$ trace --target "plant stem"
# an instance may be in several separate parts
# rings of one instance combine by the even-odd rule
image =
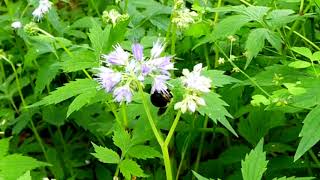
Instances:
[[[44,30],[40,28],[36,28],[36,30],[37,30],[45,35],[49,36],[49,37],[54,39],[64,50],[70,57],[74,57],[73,53],[58,39],[56,38],[52,35]],[[90,79],[92,79],[92,78],[88,72],[84,69],[82,69],[82,70],[86,76]]]
[[[164,146],[168,146],[174,133],[174,132],[179,121],[182,113],[183,112],[179,111],[178,112],[172,125],[166,138],[164,144]]]
[[[198,170],[200,161],[203,148],[203,146],[205,138],[205,132],[202,132],[201,135],[199,148],[197,154],[195,165],[194,170],[195,171],[197,172]],[[208,118],[209,120],[208,116],[205,116],[205,119],[203,124],[203,128],[206,128],[208,123]]]
[[[169,155],[168,148],[167,146],[161,146],[161,148],[163,155],[164,162],[166,174],[166,179],[169,180],[173,180],[173,177],[172,172],[170,159]]]
[[[168,150],[168,146],[165,143],[158,129],[157,128],[155,123],[152,117],[148,102],[147,101],[145,97],[144,92],[140,83],[138,83],[139,90],[142,100],[147,117],[148,120],[154,135],[156,138],[161,148],[163,156],[167,180],[172,180],[173,178],[172,172],[170,159]],[[179,116],[181,115],[177,115],[176,120],[174,121],[178,121],[180,117]],[[170,138],[165,140],[167,141],[166,142],[170,141],[172,135],[168,137]]]
[[[320,167],[320,163],[318,159],[314,153],[312,149],[311,148],[308,152],[311,157],[318,167],[319,169]]]
[[[304,0],[301,0],[300,4],[299,13],[300,15],[304,15],[303,14]]]
[[[0,58],[4,59],[4,60],[10,64],[15,75],[16,82],[18,89],[19,96],[20,96],[23,108],[25,108],[27,105],[24,99],[22,92],[22,90],[18,74],[14,65],[11,61],[4,56],[1,56]],[[48,156],[44,146],[42,140],[39,135],[35,126],[34,125],[32,118],[30,121],[31,128],[42,150],[44,155],[47,162],[49,162]],[[28,109],[27,110],[28,112]]]
[[[126,129],[128,126],[128,122],[126,108],[126,104],[124,103],[121,104],[121,108],[123,119],[123,125]]]
[[[160,146],[162,146],[163,145],[164,141],[158,130],[152,117],[150,109],[144,94],[144,92],[141,85],[140,84],[139,82],[138,84],[139,90],[142,100],[146,114],[147,114],[147,118],[148,120],[152,130]]]
[[[214,25],[218,22],[219,16],[219,12],[215,12],[214,17]],[[221,7],[222,1],[223,0],[218,0],[218,3],[216,8],[217,8]]]
[[[265,90],[253,79],[247,74],[238,67],[226,54],[221,48],[220,46],[216,44],[216,45],[227,59],[233,67],[238,69],[241,73],[251,81],[253,85],[254,85],[263,92],[266,96],[271,97],[271,95]]]
[[[175,55],[175,50],[176,36],[176,30],[177,28],[175,24],[172,24],[171,35],[171,55]],[[174,60],[174,59],[175,58],[171,59]]]
[[[307,38],[298,32],[297,31],[293,31],[294,35],[295,34],[301,38],[312,46],[319,51],[320,51],[320,47],[318,46]],[[286,29],[291,30],[291,28],[289,26],[285,26]]]

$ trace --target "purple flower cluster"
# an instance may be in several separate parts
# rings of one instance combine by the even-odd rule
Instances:
[[[125,51],[120,45],[116,45],[111,53],[102,56],[103,62],[105,66],[98,68],[97,78],[95,78],[100,84],[100,86],[108,92],[112,92],[116,102],[126,102],[128,103],[132,101],[132,94],[137,88],[137,83],[140,83],[142,85],[147,76],[153,78],[151,93],[158,92],[164,93],[168,93],[167,80],[171,79],[170,78],[170,70],[174,70],[174,65],[171,61],[171,56],[161,56],[164,49],[164,44],[158,40],[154,43],[150,53],[151,53],[151,58],[146,58],[143,53],[143,46],[138,43],[132,44],[132,53]]]

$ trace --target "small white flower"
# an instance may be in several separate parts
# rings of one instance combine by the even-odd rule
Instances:
[[[190,73],[188,69],[183,69],[182,73],[183,73],[182,81],[185,86],[190,89],[194,91],[206,92],[210,92],[211,82],[211,80],[210,79],[206,77],[201,75],[202,66],[201,62],[200,64],[195,65],[193,71],[191,72]]]
[[[118,12],[117,10],[113,9],[109,10],[111,11],[105,11],[104,10],[103,15],[102,17],[105,22],[111,22],[114,27],[119,21],[120,21],[128,19],[129,16],[127,14],[123,14],[123,15]]]
[[[235,42],[236,40],[236,38],[234,36],[230,35],[227,37],[230,41],[231,42]]]
[[[11,26],[13,29],[18,29],[22,28],[22,23],[20,21],[16,21],[12,23]]]
[[[203,98],[199,97],[196,95],[187,95],[182,101],[175,104],[174,108],[175,110],[180,109],[182,113],[185,113],[187,111],[191,112],[195,112],[195,111],[199,105],[202,106],[206,105],[205,104],[205,100]]]
[[[198,15],[196,12],[192,11],[191,12],[188,8],[184,8],[180,10],[177,10],[175,17],[172,20],[172,22],[176,24],[176,26],[180,29],[185,29],[189,27],[189,25],[195,22],[195,17],[199,16]]]
[[[225,59],[221,57],[218,59],[218,63],[220,64],[224,64],[225,63]]]
[[[240,72],[240,69],[238,67],[234,67],[232,70],[232,72],[237,72],[235,73]]]
[[[40,0],[39,3],[38,7],[34,10],[32,14],[33,16],[36,20],[37,21],[41,20],[44,14],[48,12],[51,8],[52,4],[49,0]]]

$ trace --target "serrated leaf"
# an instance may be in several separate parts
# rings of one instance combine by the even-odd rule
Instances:
[[[222,124],[231,132],[236,136],[238,136],[228,121],[226,117],[228,117],[232,118],[231,114],[226,110],[224,106],[228,106],[229,105],[218,97],[221,97],[217,94],[213,92],[209,92],[211,93],[207,93],[203,98],[205,99],[206,104],[205,106],[201,106],[198,108],[198,112],[202,115],[208,115],[208,117],[212,119],[215,123],[219,122]]]
[[[116,129],[115,127],[113,139],[115,145],[121,149],[122,153],[126,153],[129,149],[131,145],[131,139],[130,135],[127,131],[120,127],[117,127]]]
[[[47,61],[45,64],[41,65],[39,70],[37,74],[35,90],[35,93],[40,94],[44,90],[46,86],[50,84],[50,83],[58,73],[59,71],[59,66],[56,65],[54,61]]]
[[[245,68],[246,66],[247,68],[253,58],[257,56],[259,52],[263,49],[268,30],[264,28],[258,28],[251,31],[246,41],[246,45],[245,45],[247,60]]]
[[[66,52],[62,57],[61,56],[62,62],[58,63],[58,64],[63,71],[66,72],[72,72],[79,71],[85,69],[98,67],[99,65],[99,59],[97,59],[95,53],[89,50],[83,49],[80,50],[74,51],[73,50],[71,58]]]
[[[141,159],[146,159],[151,158],[162,157],[161,153],[156,150],[153,148],[149,146],[143,145],[137,145],[132,147],[127,151],[128,155],[134,158]]]
[[[96,96],[97,92],[96,90],[92,90],[94,91],[89,91],[85,93],[78,95],[72,102],[69,106],[68,108],[67,117],[69,117],[69,115],[75,111],[77,111],[81,108],[87,104],[89,104],[89,103],[91,99],[92,98]]]
[[[292,62],[288,64],[288,66],[293,68],[300,69],[307,68],[311,66],[311,63],[305,61],[299,60]]]
[[[6,180],[15,180],[26,172],[35,169],[39,167],[48,166],[50,165],[48,163],[40,162],[33,158],[17,154],[11,154],[13,155],[9,155],[1,159],[0,164],[0,177],[2,177]]]
[[[88,31],[90,31],[89,36],[88,34],[90,40],[92,44],[93,50],[94,48],[97,54],[101,54],[108,45],[108,41],[111,28],[111,26],[110,25],[106,26],[104,30],[101,27],[96,21],[92,20],[92,28]]]
[[[225,85],[234,83],[241,82],[241,81],[230,76],[224,75],[224,71],[216,70],[206,70],[208,71],[203,71],[202,74],[207,77],[211,79],[212,81],[212,86],[217,87],[223,87]]]
[[[320,140],[320,130],[319,132],[320,124],[319,118],[320,116],[320,107],[319,105],[309,112],[309,113],[306,117],[303,122],[303,126],[299,136],[302,137],[302,138],[299,144],[296,152],[294,157],[294,161],[298,160],[302,155],[306,152]]]
[[[312,54],[311,50],[305,47],[295,47],[291,48],[291,50],[310,59],[314,58],[313,57],[313,54]]]
[[[240,28],[250,21],[251,21],[251,19],[244,15],[233,15],[235,16],[230,16],[224,19],[215,26],[213,33],[214,34],[214,38],[217,39],[224,38],[230,35],[234,35]]]
[[[3,158],[8,152],[9,148],[9,142],[11,138],[2,138],[4,139],[0,139],[0,162],[2,157]]]
[[[40,101],[32,105],[30,107],[44,105],[56,104],[68,99],[72,97],[83,93],[87,93],[89,91],[93,91],[97,89],[98,85],[96,81],[89,79],[78,79],[78,80],[70,82],[61,87],[60,87],[56,90],[52,92],[51,92],[49,96],[47,96]]]
[[[130,159],[126,159],[122,161],[121,162],[119,166],[120,167],[120,171],[127,180],[131,179],[131,176],[143,177],[147,177],[147,176],[136,162]]]
[[[118,154],[114,151],[110,149],[96,145],[97,144],[92,143],[95,151],[95,153],[90,153],[94,156],[100,161],[104,163],[117,164],[120,162],[120,158]]]
[[[250,152],[241,163],[241,168],[242,176],[244,180],[259,180],[261,179],[264,172],[266,171],[268,162],[266,159],[266,154],[267,153],[263,152],[263,144],[264,140],[262,139],[261,139],[257,146],[256,145],[255,149]]]

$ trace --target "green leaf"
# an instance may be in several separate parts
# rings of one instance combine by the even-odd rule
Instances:
[[[216,70],[206,70],[208,71],[203,71],[202,74],[207,77],[211,79],[212,81],[212,86],[215,87],[224,87],[222,86],[230,84],[234,83],[241,82],[241,81],[230,76],[224,75],[224,71]]]
[[[27,171],[24,175],[20,176],[17,180],[32,180],[32,178],[30,174],[30,171]]]
[[[222,124],[231,132],[236,136],[238,136],[228,121],[226,117],[228,117],[232,118],[231,114],[226,110],[224,106],[228,106],[228,104],[222,100],[221,100],[219,95],[213,92],[211,92],[204,95],[204,97],[206,104],[205,106],[200,106],[198,109],[199,113],[202,115],[208,115],[209,119],[210,117],[216,124],[218,121]]]
[[[9,142],[11,138],[2,138],[4,139],[0,139],[0,160],[8,153],[9,147]]]
[[[41,65],[39,70],[37,74],[35,90],[35,93],[40,94],[41,94],[43,90],[44,90],[46,86],[50,84],[50,83],[55,77],[58,74],[59,70],[59,66],[53,63],[55,63],[55,61],[50,61],[50,60],[45,63],[46,64]]]
[[[282,27],[291,22],[294,21],[299,18],[299,15],[291,15],[295,13],[295,11],[291,9],[275,9],[268,13],[267,17],[265,18],[268,20],[266,20],[269,25],[272,29],[276,29]]]
[[[252,151],[247,155],[246,154],[245,160],[241,162],[241,168],[242,176],[244,180],[259,180],[261,179],[264,172],[266,171],[268,162],[266,159],[266,154],[267,153],[263,152],[263,144],[264,140],[262,138],[254,150],[250,150]]]
[[[251,18],[249,19],[262,23],[264,22],[264,18],[267,14],[267,12],[268,12],[270,8],[269,7],[261,6],[250,6],[246,8],[245,7],[245,11],[243,13],[249,17],[247,18]]]
[[[2,177],[6,180],[15,180],[22,175],[28,171],[38,168],[38,167],[49,166],[49,164],[47,163],[42,162],[38,161],[35,159],[30,157],[24,156],[17,154],[11,154],[13,155],[9,155],[1,159],[0,164],[0,177]]]
[[[40,101],[32,105],[30,107],[44,105],[56,104],[61,102],[74,96],[85,93],[89,93],[87,92],[89,91],[93,92],[97,90],[98,84],[96,81],[89,79],[78,79],[78,80],[70,82],[61,87],[60,87],[56,90],[52,92],[51,92],[49,96],[47,96]]]
[[[147,177],[147,176],[140,167],[135,161],[128,159],[122,160],[119,166],[120,167],[120,171],[126,179],[130,180],[131,178],[131,176],[143,177]]]
[[[95,53],[89,50],[85,49],[79,49],[81,50],[73,51],[72,54],[71,58],[67,53],[65,53],[61,56],[62,62],[58,63],[58,64],[63,71],[66,72],[72,72],[79,71],[85,69],[98,67],[99,65],[99,59],[97,59]]]
[[[294,157],[294,161],[298,160],[301,156],[313,146],[320,140],[320,130],[319,132],[320,127],[320,123],[319,119],[320,115],[320,107],[319,105],[309,112],[309,113],[306,117],[303,122],[303,126],[299,136],[302,137],[302,138],[299,144],[296,152]]]
[[[267,37],[268,30],[264,28],[258,28],[251,31],[246,41],[246,45],[245,45],[247,60],[245,68],[248,67],[248,66],[253,58],[257,56],[259,52],[263,49],[265,43],[266,35]]]
[[[300,69],[307,68],[311,66],[311,63],[305,61],[299,60],[292,62],[288,64],[288,66],[293,68]]]
[[[103,147],[95,145],[97,144],[92,143],[94,147],[95,153],[90,153],[94,156],[100,161],[104,163],[117,164],[120,162],[120,158],[118,154],[114,151],[110,149]]]
[[[143,145],[138,145],[131,147],[128,151],[128,155],[134,158],[140,159],[144,159],[144,160],[149,158],[162,157],[161,153],[160,153],[156,150],[153,148],[149,146]]]
[[[251,104],[254,106],[260,106],[260,104],[267,105],[271,104],[270,103],[270,100],[268,99],[264,96],[259,94],[260,95],[256,95],[252,96]]]
[[[235,16],[230,16],[224,19],[216,25],[213,32],[215,40],[216,39],[225,38],[230,35],[234,35],[240,28],[250,21],[251,21],[251,19],[244,15],[233,15]]]
[[[81,108],[87,104],[89,104],[91,99],[92,98],[96,96],[97,92],[96,90],[92,90],[94,91],[89,91],[86,93],[81,94],[77,96],[69,106],[67,114],[67,117],[69,117],[69,115],[75,111],[77,111]]]
[[[64,124],[66,120],[65,115],[66,115],[67,107],[63,105],[49,105],[51,106],[46,106],[42,108],[42,116],[44,121],[55,126],[60,126],[64,125]]]
[[[132,143],[131,142],[131,138],[128,132],[122,128],[120,127],[116,127],[114,131],[114,133],[113,140],[115,145],[121,149],[122,153],[126,153],[129,149]]]
[[[314,58],[313,57],[313,54],[312,54],[311,50],[305,47],[295,47],[291,48],[291,50],[310,59]]]
[[[193,175],[199,180],[209,180],[209,179],[202,176],[196,172],[192,170]]]
[[[88,31],[90,31],[89,36],[88,34],[90,40],[92,44],[93,49],[95,49],[97,54],[101,54],[108,45],[108,41],[111,28],[111,27],[109,24],[103,31],[101,27],[96,21],[92,20],[92,28]]]

